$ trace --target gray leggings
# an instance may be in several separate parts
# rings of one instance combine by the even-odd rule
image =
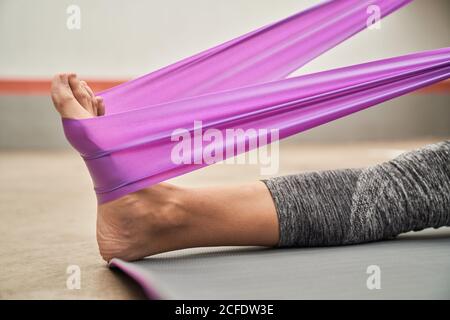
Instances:
[[[322,246],[352,244],[393,238],[401,233],[432,227],[450,226],[450,141],[445,141],[406,153],[390,161],[374,166],[362,169],[351,169],[304,173],[295,175],[274,178],[264,181],[272,195],[276,207],[280,225],[280,237],[279,246]]]

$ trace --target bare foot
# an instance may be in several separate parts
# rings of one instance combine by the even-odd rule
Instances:
[[[177,249],[202,246],[239,245],[251,245],[274,246],[278,241],[278,224],[276,212],[270,193],[261,181],[247,186],[192,189],[181,188],[164,183],[126,195],[113,201],[97,206],[97,240],[100,253],[105,261],[109,261],[115,257],[130,261],[140,259],[149,255]],[[105,115],[105,106],[101,97],[96,97],[86,83],[78,80],[75,74],[60,74],[54,77],[51,90],[53,103],[63,118],[82,119]]]
[[[107,261],[115,257],[127,260],[135,260],[155,253],[177,248],[172,246],[173,242],[169,237],[182,225],[183,213],[175,197],[182,190],[168,184],[161,184],[156,186],[130,194],[118,199],[99,206],[97,210],[97,240],[102,257]],[[58,74],[52,79],[51,96],[56,109],[63,118],[76,119],[82,119],[105,115],[105,106],[101,97],[96,97],[86,82],[79,80],[75,74]]]

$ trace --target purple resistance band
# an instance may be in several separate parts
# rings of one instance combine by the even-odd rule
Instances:
[[[393,58],[302,76],[284,79],[291,73],[313,59],[366,27],[369,15],[366,8],[375,5],[384,17],[412,0],[337,0],[327,2],[188,58],[167,67],[100,93],[106,104],[106,116],[77,120],[63,119],[65,134],[72,145],[80,152],[91,174],[99,203],[107,202],[149,186],[203,167],[211,163],[175,163],[171,155],[179,141],[172,141],[175,130],[184,129],[193,135],[196,131],[195,122],[202,121],[202,130],[215,129],[224,135],[226,129],[259,130],[278,130],[281,139],[350,114],[450,77],[450,47]],[[252,148],[244,136],[218,144],[213,140],[192,146],[191,160],[205,147],[215,147],[214,153],[227,154],[226,150],[244,142],[246,152]]]

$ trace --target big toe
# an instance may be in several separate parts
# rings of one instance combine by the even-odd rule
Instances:
[[[51,96],[54,104],[57,107],[70,101],[74,99],[72,92],[68,83],[68,74],[58,74],[53,77],[51,85]]]

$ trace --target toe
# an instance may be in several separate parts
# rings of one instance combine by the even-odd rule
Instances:
[[[68,74],[58,74],[53,77],[51,87],[51,97],[53,102],[57,109],[61,108],[65,104],[75,99],[68,83]]]
[[[99,97],[96,97],[97,106],[98,116],[102,116],[105,115],[105,105],[102,97],[101,96],[97,96]]]
[[[98,116],[98,105],[97,100],[93,91],[88,85],[86,82],[81,80],[80,83],[85,90],[89,95],[90,101],[91,107],[92,105],[92,110],[94,115]]]
[[[93,107],[91,98],[89,94],[75,74],[70,74],[68,78],[69,84],[75,98],[81,106],[87,110],[87,111],[93,115],[95,115],[95,113]]]

